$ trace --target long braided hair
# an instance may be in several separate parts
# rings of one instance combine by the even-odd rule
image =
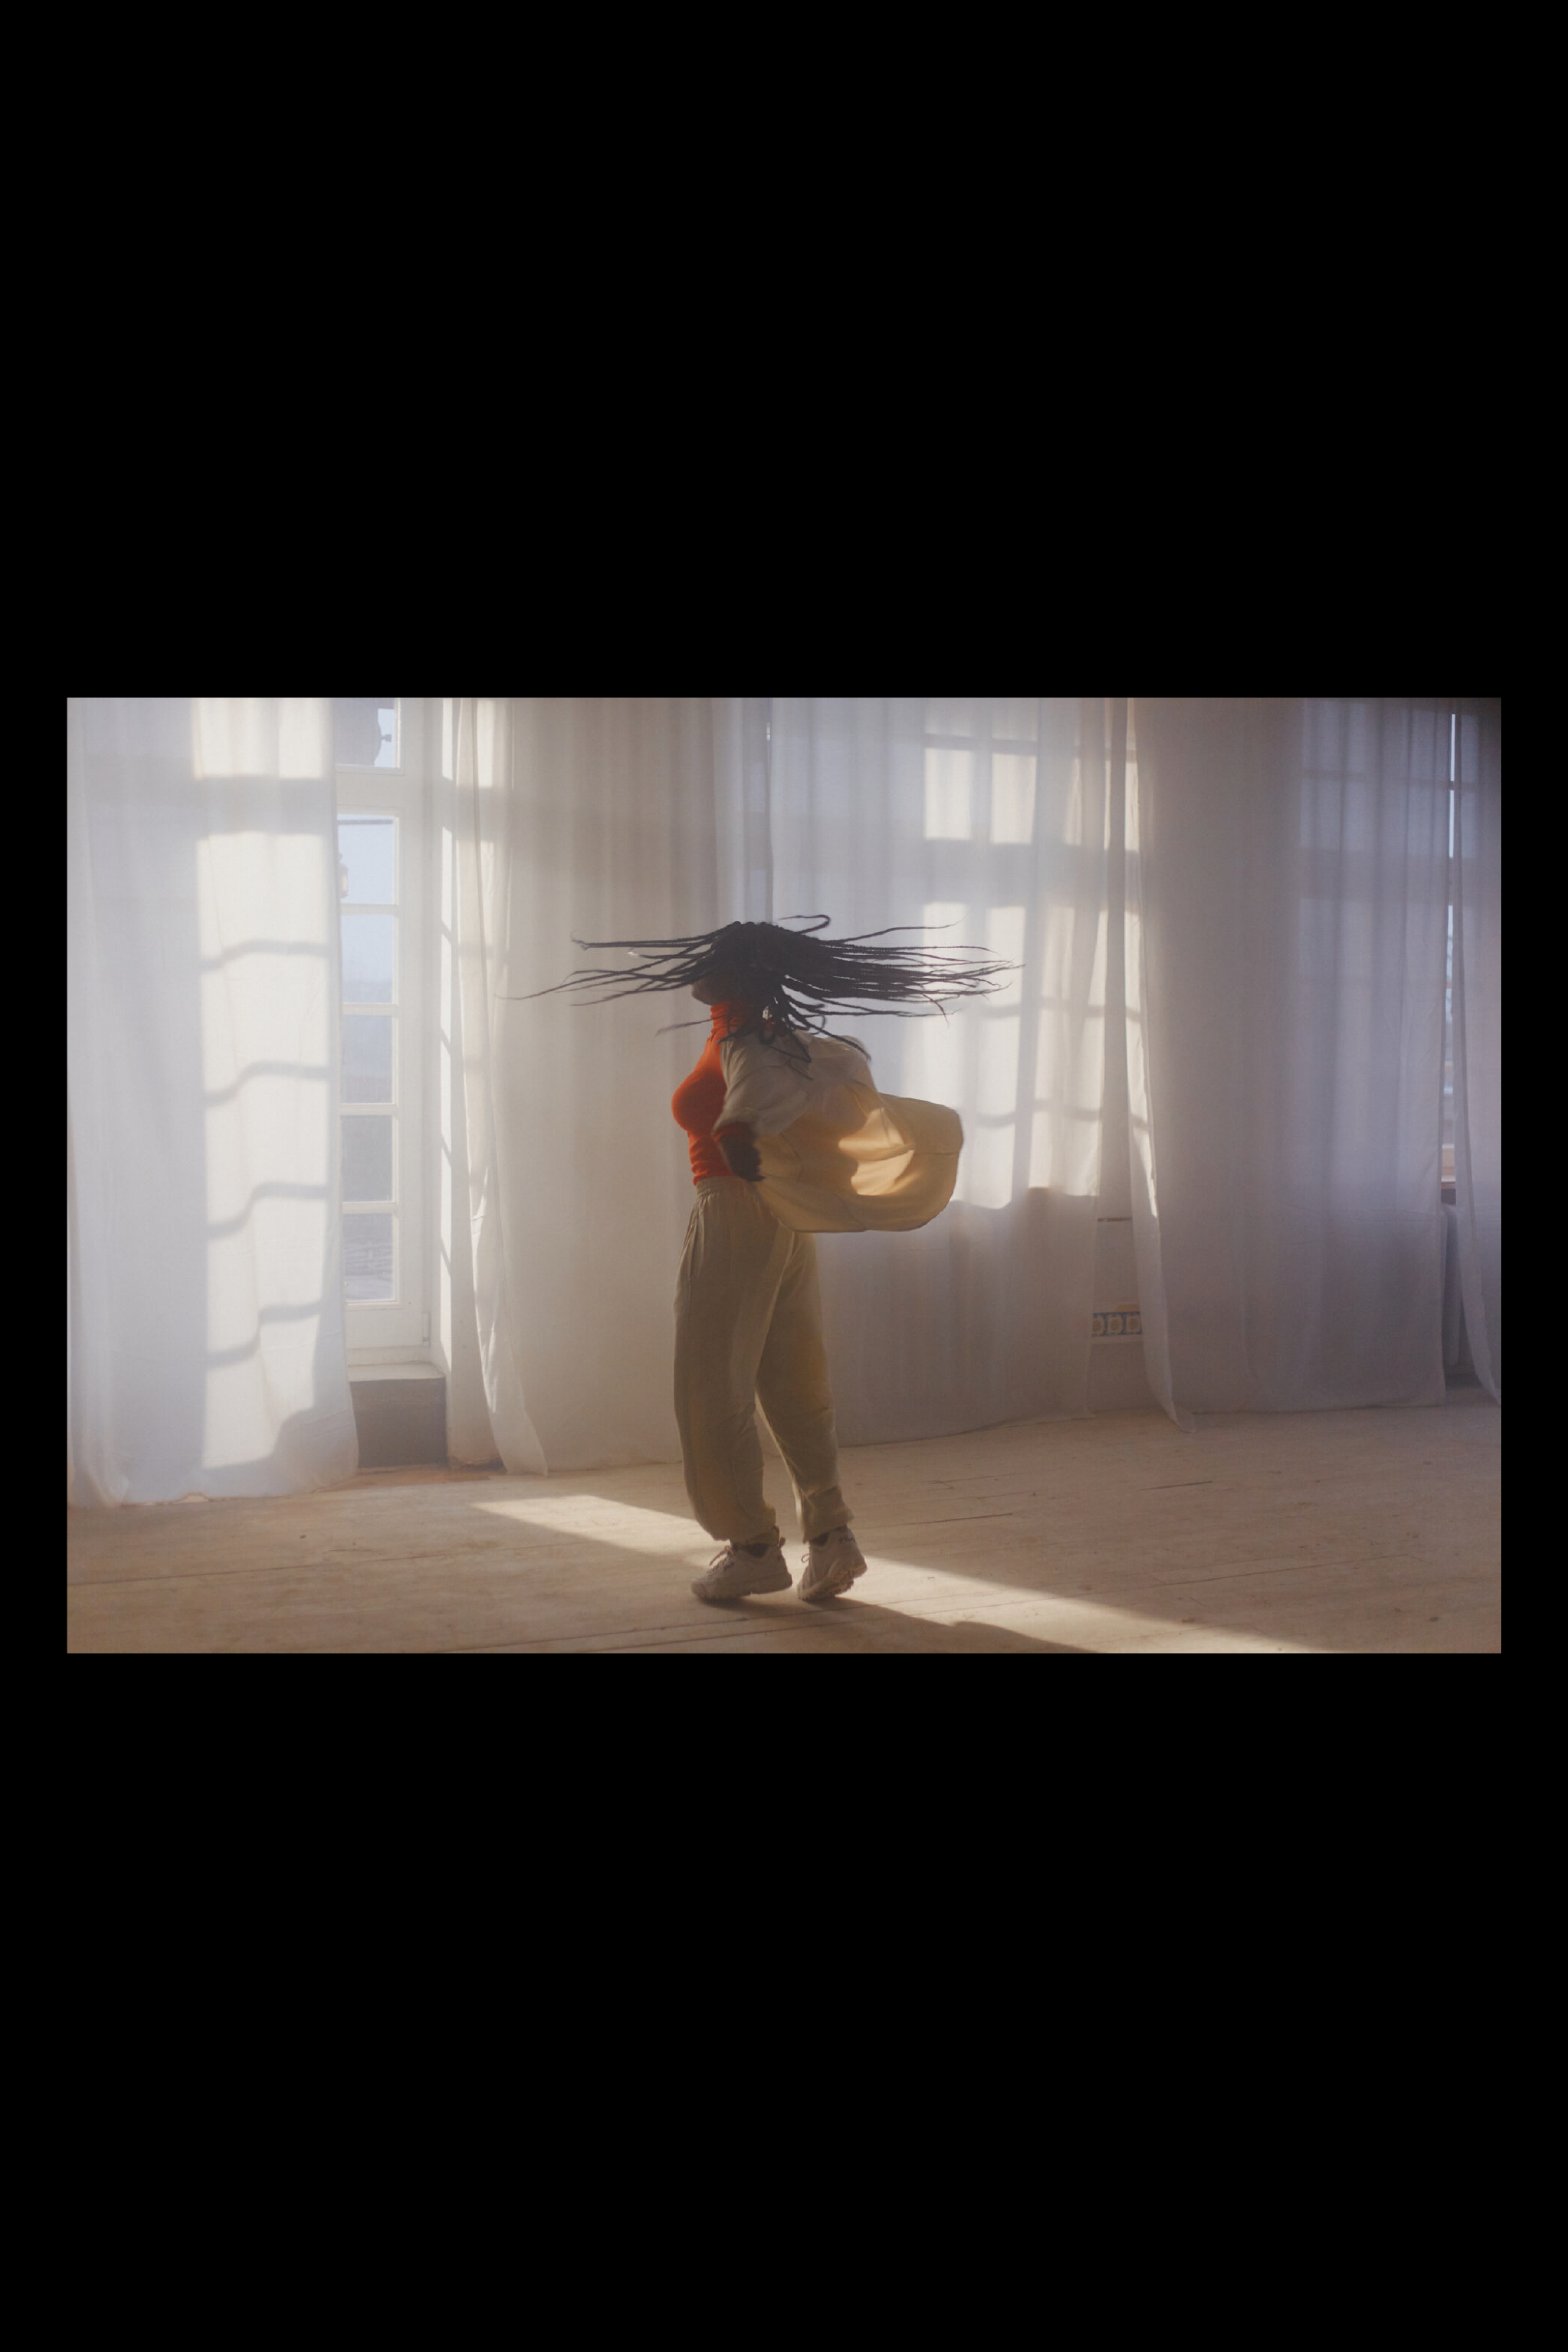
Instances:
[[[578,948],[630,950],[644,960],[636,973],[600,969],[579,971],[556,988],[530,992],[533,996],[595,987],[606,992],[577,999],[598,1004],[629,994],[686,989],[719,974],[738,981],[753,1013],[732,1034],[757,1034],[786,1056],[810,1058],[798,1033],[827,1034],[826,1015],[858,1008],[912,1017],[935,1009],[945,1013],[944,999],[990,993],[1015,966],[1001,961],[962,962],[960,957],[985,954],[979,949],[940,950],[868,945],[893,931],[933,928],[904,924],[838,940],[817,936],[830,919],[820,914],[794,930],[770,922],[733,922],[700,935],[661,940],[573,941]],[[700,1023],[668,1024],[658,1034]],[[841,1039],[866,1053],[858,1039]]]

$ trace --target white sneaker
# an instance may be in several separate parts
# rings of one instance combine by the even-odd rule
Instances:
[[[804,1559],[800,1592],[803,1601],[824,1601],[847,1592],[853,1581],[866,1572],[867,1563],[850,1529],[847,1526],[834,1530],[819,1542],[808,1543]]]
[[[716,1555],[704,1575],[693,1580],[690,1589],[700,1601],[714,1602],[789,1589],[794,1581],[784,1561],[782,1535],[775,1529],[773,1538],[761,1555],[753,1555],[747,1547],[730,1542]]]

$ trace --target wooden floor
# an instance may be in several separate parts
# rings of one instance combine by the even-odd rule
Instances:
[[[74,1652],[1168,1653],[1500,1652],[1500,1411],[1479,1391],[1459,1391],[1444,1408],[1205,1417],[1191,1437],[1152,1411],[1027,1424],[845,1453],[842,1480],[870,1569],[850,1597],[810,1608],[792,1591],[718,1608],[700,1604],[688,1587],[717,1548],[690,1519],[677,1464],[534,1478],[436,1470],[368,1473],[344,1486],[300,1497],[68,1512],[68,1648]],[[769,1489],[782,1517],[789,1511],[787,1479],[773,1461]]]

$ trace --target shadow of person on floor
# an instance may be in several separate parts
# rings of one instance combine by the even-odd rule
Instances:
[[[743,1623],[750,1633],[764,1630],[789,1635],[809,1630],[825,1649],[907,1654],[1093,1654],[1078,1646],[1045,1641],[1006,1628],[972,1620],[942,1621],[882,1607],[845,1595],[824,1603],[789,1609],[753,1599],[722,1604],[721,1613],[738,1631]]]

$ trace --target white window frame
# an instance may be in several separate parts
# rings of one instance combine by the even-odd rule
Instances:
[[[428,1253],[425,1225],[426,999],[428,772],[427,714],[425,698],[398,698],[396,768],[339,767],[335,770],[337,809],[343,815],[385,815],[396,818],[396,944],[394,1018],[395,1260],[398,1295],[391,1303],[344,1300],[347,1351],[351,1370],[384,1364],[426,1361],[429,1358]]]

